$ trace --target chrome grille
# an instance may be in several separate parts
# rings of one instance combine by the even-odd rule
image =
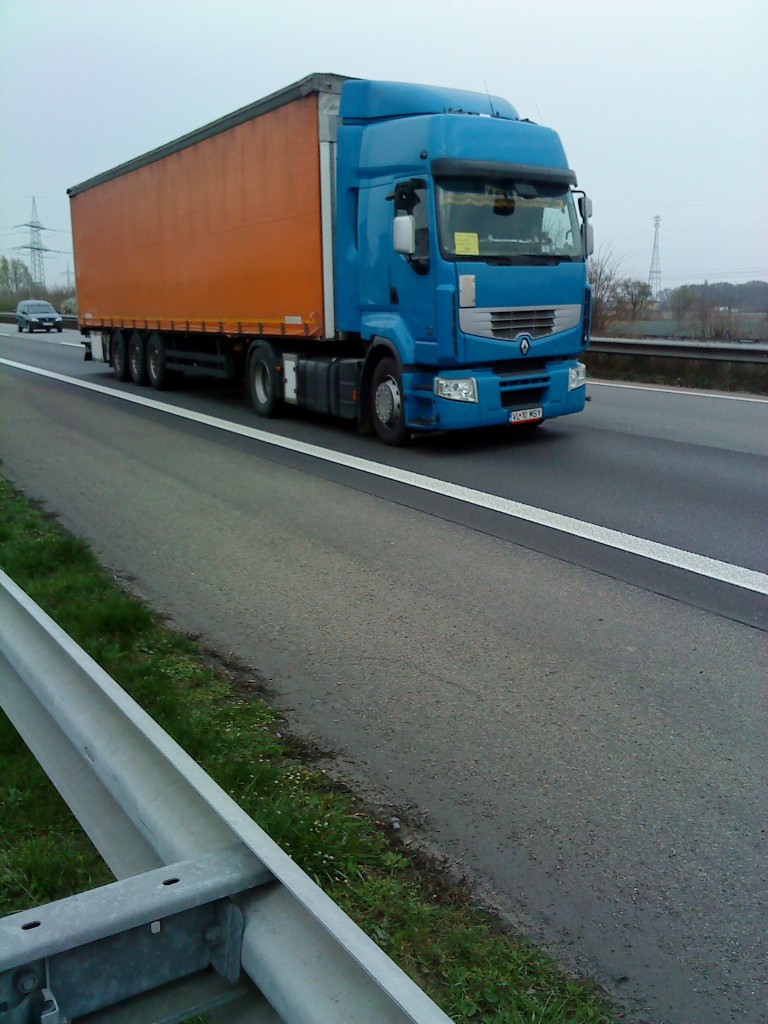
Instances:
[[[570,305],[554,307],[514,307],[460,308],[460,329],[467,334],[501,340],[514,341],[524,333],[535,339],[546,337],[580,326],[582,319],[582,307],[579,303]]]
[[[534,338],[542,337],[554,333],[555,309],[522,310],[518,309],[508,310],[490,310],[490,329],[493,336],[502,339],[513,340],[524,333]]]

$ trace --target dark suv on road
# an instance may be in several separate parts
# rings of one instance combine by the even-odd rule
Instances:
[[[48,332],[54,328],[61,334],[63,328],[62,319],[60,315],[49,302],[41,300],[27,300],[19,303],[16,313],[18,331],[22,332],[26,329],[31,333],[39,329]]]

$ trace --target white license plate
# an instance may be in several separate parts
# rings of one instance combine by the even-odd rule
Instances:
[[[514,423],[535,421],[543,418],[543,409],[541,407],[529,409],[512,411],[509,415],[509,422]]]

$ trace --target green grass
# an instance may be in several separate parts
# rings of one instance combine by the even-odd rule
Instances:
[[[223,664],[191,639],[166,628],[157,614],[119,587],[99,566],[91,552],[0,478],[0,567],[39,604],[311,875],[456,1022],[575,1024],[619,1020],[592,986],[567,975],[523,938],[513,936],[458,887],[448,884],[437,869],[391,841],[383,826],[365,812],[352,793],[331,782],[291,738],[277,714],[261,696],[259,682],[239,668]],[[4,715],[0,715],[0,915],[14,912],[110,881],[109,872]]]
[[[731,313],[714,311],[710,316],[705,327],[696,315],[690,315],[679,320],[668,314],[659,319],[645,318],[612,322],[609,329],[610,334],[617,337],[642,337],[673,338],[702,340],[768,341],[768,318],[765,313]]]
[[[733,362],[710,361],[701,359],[679,359],[668,357],[597,352],[588,349],[583,358],[588,370],[588,375],[593,378],[657,384],[678,387],[739,392],[762,395],[768,394],[768,372],[764,365]]]

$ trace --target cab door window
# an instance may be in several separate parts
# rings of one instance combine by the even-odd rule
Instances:
[[[416,273],[425,274],[429,272],[429,258],[430,254],[429,233],[428,195],[425,181],[417,179],[412,179],[408,181],[399,183],[390,197],[394,203],[394,215],[405,213],[413,217],[415,225],[415,253],[405,258]]]

